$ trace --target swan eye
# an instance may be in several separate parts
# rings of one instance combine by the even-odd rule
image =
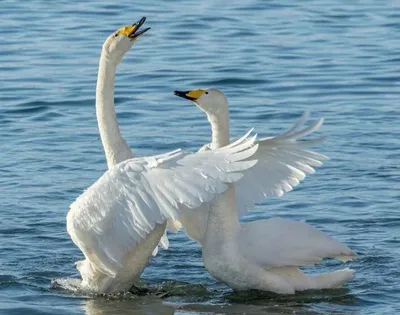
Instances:
[[[118,37],[118,33],[116,33],[115,35],[114,33],[114,37]]]
[[[205,94],[209,94],[208,90],[207,92],[206,90]]]

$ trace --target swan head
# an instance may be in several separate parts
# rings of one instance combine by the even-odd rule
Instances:
[[[208,115],[218,116],[219,115],[224,114],[228,112],[228,102],[223,92],[217,89],[209,88],[204,89],[199,89],[187,91],[174,91],[175,95],[193,101],[196,105],[198,107]]]
[[[140,29],[146,20],[146,18],[144,17],[137,22],[133,24],[122,27],[108,36],[106,40],[103,45],[103,55],[104,53],[109,61],[113,62],[116,66],[120,63],[125,53],[131,48],[133,44],[139,37],[151,28]]]

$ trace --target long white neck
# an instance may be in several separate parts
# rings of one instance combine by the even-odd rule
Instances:
[[[240,229],[240,225],[236,209],[235,194],[235,187],[230,183],[228,190],[213,200],[208,215],[206,228],[202,242],[202,246],[212,245],[213,248],[218,242],[225,243],[230,241],[235,242]]]
[[[100,60],[96,90],[96,112],[101,139],[105,153],[108,167],[109,168],[115,164],[133,156],[132,152],[126,142],[121,135],[117,120],[114,102],[114,84],[116,68],[116,65],[108,59],[106,54],[102,53]]]
[[[205,234],[205,242],[210,243],[221,241],[222,242],[226,242],[230,240],[235,241],[235,237],[238,233],[240,228],[236,206],[235,197],[235,188],[233,184],[229,184],[228,190],[223,194],[215,199],[212,204],[208,217],[207,228]],[[217,115],[207,114],[208,119],[211,125],[212,131],[212,138],[211,149],[214,150],[229,144],[229,112],[227,111]]]
[[[217,114],[211,114],[207,113],[207,118],[210,123],[212,131],[212,136],[211,149],[214,150],[229,144],[229,112],[227,111],[225,112],[221,112]]]

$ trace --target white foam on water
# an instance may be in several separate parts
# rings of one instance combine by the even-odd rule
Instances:
[[[58,289],[70,291],[75,293],[88,294],[92,295],[95,293],[94,292],[85,287],[84,288],[81,284],[81,279],[73,278],[59,278],[61,279],[56,279],[52,280],[50,288],[54,289]]]
[[[78,294],[83,297],[93,298],[98,297],[105,297],[113,299],[114,298],[126,298],[130,299],[136,296],[130,292],[125,292],[108,294],[104,293],[100,294],[86,287],[81,285],[81,279],[75,278],[61,278],[52,280],[50,287],[51,289],[68,291],[73,293]]]

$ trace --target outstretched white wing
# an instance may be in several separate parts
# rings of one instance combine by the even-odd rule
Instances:
[[[211,200],[214,196],[223,192],[227,189],[227,183],[237,182],[242,176],[241,172],[253,166],[258,161],[249,159],[257,150],[258,146],[254,145],[255,137],[247,138],[250,132],[236,142],[218,150],[199,153],[189,154],[179,150],[156,156],[130,159],[117,164],[106,172],[73,203],[67,216],[67,230],[74,242],[97,269],[110,276],[114,276],[120,267],[125,254],[132,250],[158,223],[162,223],[168,219],[179,219],[181,209],[194,209]]]
[[[329,159],[326,156],[312,151],[306,150],[305,147],[325,141],[324,138],[310,140],[296,141],[299,139],[310,134],[318,129],[323,124],[323,119],[319,119],[310,126],[305,128],[304,125],[308,118],[308,112],[305,112],[294,126],[283,134],[275,137],[265,138],[258,141],[259,148],[253,157],[259,161],[254,167],[243,172],[243,179],[235,184],[236,204],[240,216],[244,215],[247,211],[253,207],[255,203],[263,201],[268,196],[281,196],[285,193],[292,190],[294,186],[298,185],[307,175],[315,172],[314,167],[321,166],[323,160]]]

